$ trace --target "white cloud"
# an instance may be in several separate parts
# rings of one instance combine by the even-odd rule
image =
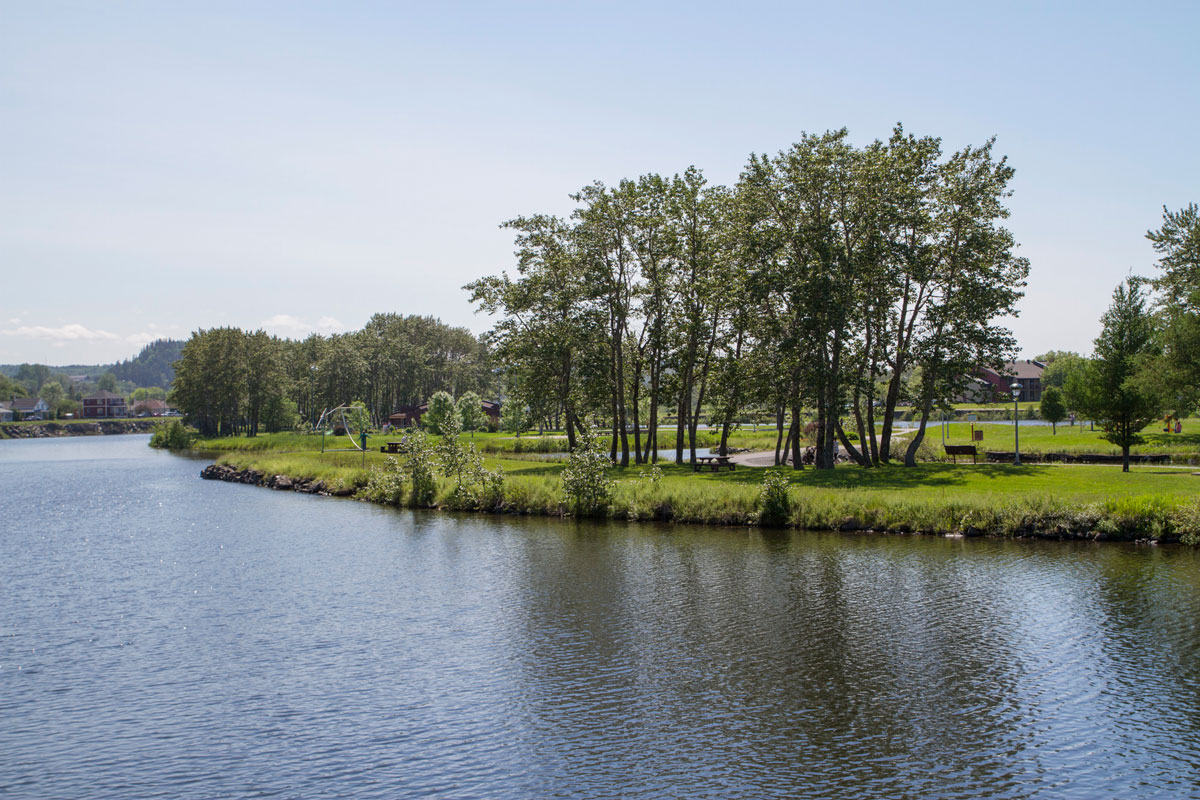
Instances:
[[[80,324],[74,323],[55,328],[43,326],[21,326],[9,329],[0,329],[0,335],[10,336],[62,343],[72,341],[116,340],[120,338],[116,334],[100,329],[90,329]]]
[[[145,331],[142,331],[124,337],[126,341],[136,345],[143,346],[162,337]]]
[[[286,314],[277,314],[259,323],[261,328],[283,336],[301,337],[313,332],[325,334],[344,331],[346,326],[335,318],[327,316],[320,318],[316,324],[312,324],[292,315]]]

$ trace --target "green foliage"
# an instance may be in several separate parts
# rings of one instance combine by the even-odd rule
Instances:
[[[650,450],[697,447],[702,421],[720,430],[749,411],[787,412],[815,408],[817,467],[833,468],[836,427],[849,408],[855,430],[865,428],[867,415],[883,405],[882,417],[891,419],[898,403],[911,393],[922,418],[962,389],[979,366],[997,367],[1011,356],[1015,340],[997,321],[1014,312],[1030,268],[1004,224],[1013,170],[990,142],[944,155],[937,137],[913,137],[897,126],[889,139],[856,147],[845,130],[803,135],[795,145],[773,156],[752,155],[735,187],[713,186],[695,166],[673,177],[650,174],[608,186],[596,181],[571,196],[577,205],[568,220],[544,214],[512,219],[517,259],[515,272],[482,278],[467,287],[482,310],[499,318],[489,338],[504,369],[509,402],[572,436],[583,420],[600,419],[616,434],[610,452],[621,465],[641,464]],[[659,431],[668,411],[679,422],[672,434]],[[890,457],[890,428],[883,435],[884,460]],[[914,438],[910,461],[921,444]]]
[[[428,507],[434,504],[437,491],[437,483],[434,473],[432,450],[424,431],[416,430],[405,435],[399,448],[399,453],[406,458],[402,468],[410,483],[409,504],[414,507]]]
[[[174,450],[185,450],[190,448],[198,432],[188,427],[180,419],[173,419],[156,425],[150,441],[150,447]]]
[[[1039,411],[1042,419],[1051,422],[1055,434],[1057,424],[1067,418],[1067,410],[1062,398],[1062,391],[1056,387],[1052,386],[1043,390]]]
[[[1083,415],[1093,418],[1104,431],[1104,438],[1116,445],[1128,456],[1129,448],[1144,441],[1140,431],[1161,414],[1166,404],[1158,384],[1146,371],[1154,351],[1154,334],[1152,318],[1146,308],[1139,282],[1131,278],[1119,285],[1114,292],[1112,304],[1102,317],[1103,330],[1095,342],[1095,355],[1085,371],[1067,384],[1067,396],[1070,403]],[[1123,470],[1128,471],[1128,459]]]
[[[399,506],[403,504],[405,492],[405,475],[398,460],[392,456],[388,456],[383,467],[375,466],[371,468],[366,486],[362,489],[362,496],[370,501],[388,505]]]
[[[1152,283],[1158,291],[1159,341],[1162,351],[1150,371],[1173,412],[1178,415],[1200,405],[1200,207],[1192,203],[1178,211],[1170,211],[1164,207],[1162,227],[1146,234],[1159,256],[1158,266],[1162,273]]]
[[[421,423],[424,428],[434,434],[443,434],[449,421],[452,416],[457,416],[454,399],[448,392],[440,391],[428,399],[427,406],[427,412],[422,416]]]
[[[16,380],[22,383],[31,394],[36,396],[40,391],[44,383],[49,379],[51,372],[47,365],[25,363],[20,365],[15,376]],[[115,391],[115,380],[114,382],[112,391]]]
[[[458,399],[456,406],[461,425],[461,430],[472,434],[486,426],[486,416],[482,410],[482,400],[476,392],[467,392]]]
[[[111,372],[107,372],[100,376],[97,385],[99,390],[116,393],[117,389],[117,377]]]
[[[1194,497],[1178,505],[1169,512],[1169,521],[1172,532],[1179,537],[1182,544],[1195,545],[1200,544],[1200,497]]]
[[[505,405],[501,417],[501,429],[518,437],[530,427],[527,409],[519,403],[510,403]]]
[[[792,507],[789,492],[790,481],[786,472],[779,470],[768,470],[764,475],[759,496],[759,524],[766,526],[781,526],[787,524],[791,516]]]
[[[141,386],[132,391],[129,399],[131,403],[136,403],[148,399],[153,399],[166,400],[166,391],[160,387],[156,386]]]
[[[1079,374],[1086,368],[1087,360],[1077,353],[1066,351],[1053,351],[1040,357],[1036,360],[1047,362],[1041,380],[1043,387],[1052,387],[1063,389],[1073,376]]]
[[[261,413],[260,423],[269,432],[276,432],[294,430],[300,425],[300,419],[297,404],[293,399],[281,394],[273,394],[267,398]]]
[[[577,446],[571,453],[567,463],[561,474],[564,503],[577,516],[601,516],[606,513],[612,496],[611,461],[602,448],[594,429],[587,425],[581,432]]]
[[[131,382],[141,387],[171,387],[174,377],[173,364],[180,356],[185,342],[177,340],[163,339],[146,344],[134,359],[119,362],[113,366],[112,371],[117,379]],[[147,396],[164,399],[162,395],[150,394]]]

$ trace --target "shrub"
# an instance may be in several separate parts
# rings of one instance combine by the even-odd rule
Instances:
[[[178,450],[188,449],[199,432],[194,429],[186,427],[181,420],[176,419],[157,424],[150,442],[150,447]]]
[[[582,432],[576,447],[571,453],[566,466],[561,473],[561,478],[565,503],[576,516],[597,516],[607,512],[612,492],[610,472],[612,465],[607,454],[602,450],[595,430],[587,426]]]
[[[1190,545],[1200,544],[1200,498],[1191,498],[1170,511],[1168,516],[1171,527],[1182,543]]]
[[[437,483],[434,473],[430,447],[424,432],[417,430],[405,436],[399,448],[399,452],[408,458],[403,466],[403,471],[409,479],[411,486],[409,497],[409,505],[416,507],[428,507],[434,504],[437,490]]]
[[[384,467],[373,467],[368,478],[367,484],[361,493],[364,498],[374,502],[383,503],[397,506],[403,504],[404,492],[404,473],[395,457],[388,456]]]
[[[787,523],[791,515],[791,501],[789,493],[789,481],[786,473],[780,470],[768,470],[764,476],[759,498],[759,524],[766,526],[781,526]]]

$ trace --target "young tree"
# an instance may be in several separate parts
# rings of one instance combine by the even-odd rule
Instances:
[[[444,391],[438,391],[428,401],[428,409],[422,420],[423,427],[436,434],[443,433],[451,417],[457,413],[454,398],[448,393]]]
[[[49,407],[54,415],[58,416],[58,406],[64,399],[66,395],[61,384],[55,381],[46,381],[41,389],[40,395]]]
[[[1154,371],[1169,397],[1175,414],[1184,413],[1200,402],[1200,207],[1193,203],[1178,211],[1163,210],[1163,223],[1159,229],[1145,234],[1160,257],[1157,265],[1162,272],[1152,283],[1159,292],[1157,307],[1162,323],[1159,338],[1162,352]]]
[[[457,412],[461,421],[461,429],[473,435],[475,431],[485,427],[486,423],[485,416],[482,410],[482,401],[479,395],[472,391],[466,393],[459,398],[456,405]]]
[[[518,437],[529,428],[529,420],[527,409],[519,403],[515,403],[510,400],[505,404],[501,418],[501,427],[505,432],[514,434]]]
[[[1102,317],[1103,329],[1095,344],[1095,355],[1086,370],[1069,384],[1067,393],[1077,410],[1094,419],[1104,431],[1103,438],[1122,448],[1123,471],[1129,472],[1129,452],[1131,447],[1142,442],[1141,430],[1162,413],[1164,405],[1159,385],[1142,371],[1154,353],[1154,335],[1153,320],[1147,309],[1138,278],[1129,278],[1114,290],[1112,304]]]
[[[1061,390],[1056,387],[1047,387],[1043,391],[1039,409],[1041,418],[1052,423],[1052,431],[1055,436],[1057,422],[1064,420],[1067,415],[1067,409],[1063,402]]]

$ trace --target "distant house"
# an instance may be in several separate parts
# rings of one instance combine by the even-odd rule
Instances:
[[[979,371],[977,376],[991,386],[998,400],[1012,400],[1010,385],[1015,381],[1022,385],[1018,399],[1022,402],[1040,402],[1042,393],[1042,377],[1045,367],[1044,363],[1032,359],[1007,363],[999,372],[984,368]]]
[[[44,419],[46,415],[50,410],[49,406],[40,398],[14,398],[9,405],[15,419],[24,419],[39,420]]]
[[[410,406],[390,415],[388,421],[390,426],[404,428],[419,425],[421,417],[428,412],[428,403]],[[481,410],[488,417],[489,423],[498,423],[500,416],[500,404],[486,400],[481,402]]]
[[[101,390],[96,393],[87,397],[83,398],[83,417],[89,418],[127,417],[128,410],[125,398],[105,390]]]
[[[172,408],[163,400],[150,398],[135,402],[132,406],[131,410],[134,415],[139,416],[152,416],[157,417],[166,415]]]
[[[10,401],[0,401],[0,422],[12,421],[14,416]]]

